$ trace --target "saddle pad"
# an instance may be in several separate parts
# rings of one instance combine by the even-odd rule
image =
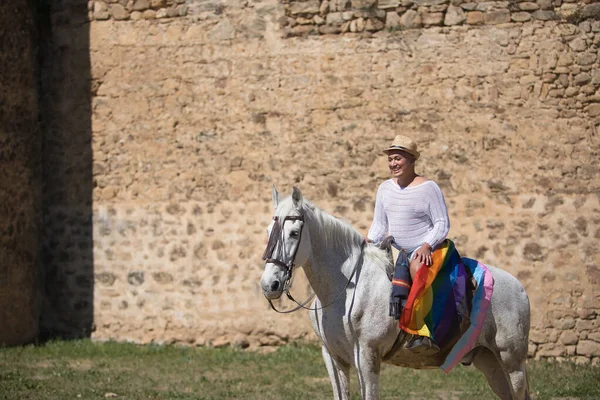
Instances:
[[[479,333],[491,298],[493,287],[493,279],[488,269],[483,265],[474,260],[461,258],[452,241],[447,239],[432,255],[433,264],[429,267],[422,267],[416,275],[405,307],[399,322],[400,329],[408,333],[432,338],[447,356],[442,369],[448,373],[471,348]],[[473,293],[471,283],[472,276],[477,283],[477,290]]]

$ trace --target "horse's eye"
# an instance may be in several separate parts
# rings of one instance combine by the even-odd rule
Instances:
[[[296,238],[297,237],[298,237],[299,232],[297,231],[291,231],[290,233],[290,237]]]

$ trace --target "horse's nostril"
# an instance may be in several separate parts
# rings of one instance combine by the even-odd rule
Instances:
[[[271,285],[271,291],[277,291],[279,287],[279,285],[280,285],[278,281],[274,281]]]

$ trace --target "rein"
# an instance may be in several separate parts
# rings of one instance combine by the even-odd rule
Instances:
[[[315,296],[314,292],[301,304],[293,297],[289,291],[289,286],[291,286],[291,281],[295,258],[300,245],[300,241],[304,224],[304,214],[297,216],[286,216],[280,224],[278,216],[272,217],[275,222],[271,232],[265,252],[262,258],[266,263],[273,263],[285,269],[284,289],[283,290],[288,298],[299,306],[291,310],[283,311],[277,310],[271,299],[267,299],[272,309],[278,313],[285,314],[291,313],[301,309],[305,309],[311,311],[321,310],[330,306],[340,299],[341,295],[345,292],[353,278],[360,263],[364,255],[364,248],[367,242],[363,240],[361,247],[361,255],[354,268],[343,289],[338,294],[333,301],[326,305],[317,308],[305,307]],[[298,220],[302,222],[298,236],[298,243],[288,264],[278,259],[272,258],[273,253],[278,243],[283,240],[283,226],[287,220],[295,221]]]

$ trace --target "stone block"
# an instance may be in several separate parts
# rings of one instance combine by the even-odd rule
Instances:
[[[594,320],[578,320],[576,324],[576,328],[578,332],[585,331],[591,331],[597,329],[596,321]],[[594,104],[587,107],[594,106],[596,106]],[[588,110],[589,112],[589,107]]]
[[[580,66],[584,66],[591,65],[595,63],[597,59],[597,55],[594,53],[589,53],[585,53],[579,54],[578,59],[578,63]]]
[[[116,20],[125,20],[129,19],[129,13],[121,4],[115,3],[117,4],[110,4],[109,7],[109,11],[111,16]]]
[[[590,105],[586,107],[586,111],[590,117],[595,117],[600,116],[600,103],[593,103],[595,104],[590,104]]]
[[[536,357],[558,357],[563,356],[567,354],[567,350],[566,346],[562,344],[552,343],[548,343],[546,344],[540,344],[536,353]]]
[[[377,0],[351,0],[351,8],[354,10],[362,10],[367,9],[373,7],[377,4]],[[317,1],[318,4],[321,1]]]
[[[552,10],[537,10],[532,13],[532,17],[537,20],[543,21],[547,21],[557,19],[557,17],[554,11]]]
[[[581,12],[581,19],[591,19],[600,20],[600,3],[596,3],[592,4],[589,4],[585,6]]]
[[[448,2],[448,0],[416,0],[413,2],[419,6],[432,6],[437,5],[444,4]]]
[[[466,15],[462,8],[450,5],[447,10],[444,20],[444,25],[451,26],[460,24],[466,21]]]
[[[472,25],[481,25],[485,22],[484,21],[483,13],[479,11],[472,11],[467,13],[467,24]]]
[[[379,9],[388,10],[394,9],[394,10],[400,6],[400,1],[398,0],[380,0],[378,3],[378,7]]]
[[[421,19],[424,26],[433,26],[440,25],[443,23],[444,15],[443,13],[425,13],[421,15]]]
[[[217,41],[233,39],[235,36],[235,28],[228,18],[222,20],[216,25],[207,33],[207,37],[211,40]]]
[[[478,4],[474,2],[470,2],[468,3],[464,3],[460,5],[461,8],[466,11],[472,11],[476,9],[477,5]]]
[[[342,13],[340,12],[336,12],[332,13],[328,13],[326,17],[326,21],[327,25],[332,25],[336,26],[341,25],[344,21],[342,17]]]
[[[587,50],[587,45],[586,40],[580,37],[578,37],[569,42],[569,47],[573,50],[578,52],[582,52],[586,50]]]
[[[393,11],[395,12],[389,12],[386,14],[385,27],[388,29],[396,29],[400,27],[400,17],[397,12]]]
[[[519,3],[519,9],[523,11],[535,11],[539,9],[540,8],[538,4],[531,2],[522,2],[524,3]]]
[[[590,340],[580,340],[577,345],[576,352],[578,355],[582,355],[588,357],[600,357],[600,343]]]
[[[565,91],[565,97],[569,97],[568,98],[576,96],[579,92],[579,88],[575,87],[568,87]]]
[[[510,22],[510,18],[511,19],[509,10],[505,9],[503,10],[499,10],[495,11],[487,12],[483,14],[484,23],[487,25],[494,25],[506,23]]]
[[[542,10],[553,10],[554,8],[553,0],[537,0],[536,2]]]
[[[516,12],[511,14],[511,20],[515,22],[525,22],[531,20],[531,14],[530,14],[526,12]]]
[[[318,29],[319,33],[324,34],[337,34],[341,33],[341,26],[321,25]]]
[[[567,345],[576,345],[579,340],[579,336],[576,332],[572,331],[564,331],[561,335],[559,339],[562,344]]]
[[[582,72],[578,74],[573,78],[573,83],[576,85],[581,86],[585,85],[591,82],[591,75],[586,72]]]
[[[301,2],[297,1],[290,3],[289,7],[289,11],[291,15],[307,14],[318,14],[319,12],[321,3],[316,0],[310,0],[312,1]]]
[[[407,29],[420,28],[422,25],[421,17],[416,11],[412,10],[408,10],[401,16],[400,21],[401,27]]]
[[[132,10],[137,11],[143,11],[150,8],[150,4],[148,0],[136,0],[133,5]]]

